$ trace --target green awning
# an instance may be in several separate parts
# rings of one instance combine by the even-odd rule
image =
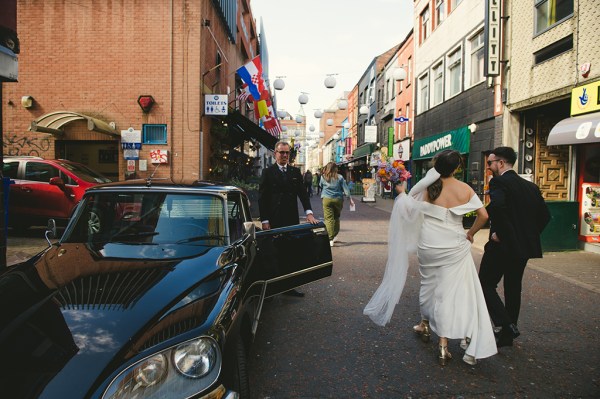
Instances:
[[[356,159],[364,156],[369,155],[375,151],[376,145],[375,143],[366,143],[368,144],[364,144],[353,151],[353,159]]]
[[[428,159],[433,158],[438,152],[449,149],[455,150],[463,154],[470,152],[470,133],[467,126],[465,126],[454,130],[448,131],[418,140],[415,140],[413,147],[413,160]]]

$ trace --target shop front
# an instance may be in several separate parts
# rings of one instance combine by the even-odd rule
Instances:
[[[431,161],[436,154],[444,150],[457,150],[463,157],[463,165],[469,165],[470,137],[470,131],[466,125],[457,129],[448,131],[421,139],[414,141],[412,155],[412,167],[414,179],[413,183],[418,182],[432,166]],[[463,181],[467,182],[469,177],[467,174],[467,168],[463,167],[456,177]]]
[[[574,172],[572,176],[571,195],[577,203],[578,223],[578,238],[585,250],[600,252],[600,101],[600,81],[573,88],[571,98],[571,117],[561,120],[551,130],[548,136],[547,145],[561,147],[568,146],[571,150],[573,162],[571,168]]]

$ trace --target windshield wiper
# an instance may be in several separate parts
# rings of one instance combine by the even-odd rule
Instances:
[[[227,236],[221,235],[202,235],[200,236],[195,236],[179,240],[174,243],[177,244],[181,244],[194,242],[206,240],[218,240],[221,242],[225,242]]]

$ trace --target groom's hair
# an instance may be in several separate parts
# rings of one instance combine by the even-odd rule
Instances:
[[[498,158],[500,158],[504,160],[507,164],[514,165],[516,161],[517,156],[513,148],[504,146],[500,147],[498,147],[491,151],[491,153],[495,155]]]
[[[462,163],[462,159],[459,152],[454,150],[445,150],[435,155],[433,160],[434,164],[434,167],[441,177],[450,177]],[[443,183],[441,179],[438,179],[427,188],[428,197],[429,201],[433,201],[438,198],[441,193],[443,187]]]

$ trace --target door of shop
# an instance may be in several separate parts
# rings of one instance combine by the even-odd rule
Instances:
[[[117,141],[77,141],[57,140],[55,144],[56,146],[56,154],[57,158],[66,159],[83,164],[100,173],[114,181],[119,180],[118,154],[119,154]]]

